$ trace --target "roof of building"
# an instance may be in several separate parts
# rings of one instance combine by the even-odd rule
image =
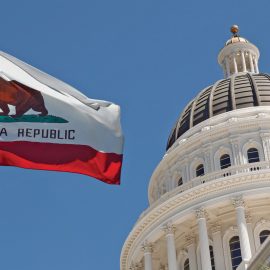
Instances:
[[[172,146],[177,139],[192,127],[214,116],[230,111],[243,108],[258,106],[270,106],[270,75],[261,73],[257,74],[247,73],[239,73],[226,79],[221,80],[203,90],[188,104],[180,115],[175,125],[172,130],[167,143],[167,150]]]

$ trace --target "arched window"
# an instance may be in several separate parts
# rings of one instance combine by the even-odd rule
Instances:
[[[178,181],[178,186],[181,186],[183,184],[183,180],[181,176]]]
[[[197,166],[196,171],[196,177],[201,176],[205,175],[204,174],[204,168],[203,164],[201,164]]]
[[[247,152],[248,159],[248,163],[260,162],[258,161],[260,161],[258,149],[254,148],[249,148]]]
[[[241,251],[240,246],[240,241],[238,236],[235,236],[231,238],[229,242],[231,258],[232,268],[234,270],[239,266],[242,261]]]
[[[230,157],[228,154],[225,154],[221,156],[220,159],[220,165],[221,169],[223,169],[227,168],[231,166],[231,162]]]
[[[184,270],[189,270],[190,269],[189,266],[189,259],[186,259],[184,263]]]
[[[260,232],[259,236],[260,240],[260,244],[262,244],[270,234],[270,231],[268,230],[264,230]]]
[[[213,246],[209,246],[209,250],[210,254],[211,264],[212,270],[215,270],[214,255],[213,250]]]

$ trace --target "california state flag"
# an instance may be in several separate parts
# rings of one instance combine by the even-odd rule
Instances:
[[[84,174],[101,180],[110,184],[119,184],[122,159],[123,136],[122,135],[119,116],[120,112],[119,106],[109,102],[90,99],[72,87],[5,53],[0,51],[0,165],[13,166],[34,169],[62,171]]]

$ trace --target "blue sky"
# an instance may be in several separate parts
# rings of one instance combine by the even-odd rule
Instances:
[[[35,171],[0,166],[0,269],[11,270],[90,270],[114,270],[119,269],[119,259],[122,246],[125,239],[139,215],[148,206],[147,195],[148,182],[155,167],[164,154],[167,138],[174,123],[185,104],[203,88],[223,77],[216,59],[219,51],[230,36],[229,29],[232,24],[239,24],[240,34],[258,46],[261,52],[260,71],[269,72],[270,59],[269,16],[270,2],[265,0],[256,2],[249,0],[242,1],[116,0],[79,0],[75,1],[53,0],[39,1],[35,0],[15,1],[1,1],[1,37],[0,41],[1,49],[76,87],[91,98],[110,100],[120,105],[122,109],[122,125],[125,137],[124,161],[121,186],[111,186],[82,175],[55,172]]]

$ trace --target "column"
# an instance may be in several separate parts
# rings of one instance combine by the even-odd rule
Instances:
[[[245,216],[247,224],[247,228],[250,242],[251,250],[252,255],[256,254],[255,253],[255,243],[253,231],[252,224],[252,219],[250,214],[248,213],[246,213],[246,216]]]
[[[225,267],[224,254],[222,241],[221,230],[221,226],[218,224],[220,223],[217,223],[213,225],[211,229],[212,233],[213,243],[213,248],[215,265],[215,269],[220,270],[225,270]]]
[[[255,68],[255,72],[258,73],[259,73],[258,65],[258,61],[256,57],[254,59]]]
[[[186,246],[188,251],[189,265],[189,269],[192,270],[197,270],[197,261],[196,252],[195,237],[192,235],[186,235]]]
[[[233,54],[233,58],[234,72],[235,74],[238,73],[238,69],[236,59],[236,54]]]
[[[242,259],[245,263],[248,263],[251,258],[251,250],[248,232],[245,215],[245,207],[243,199],[240,197],[235,197],[232,202],[236,210],[237,220],[237,224],[239,233],[240,245],[241,249]]]
[[[242,67],[243,65],[243,72],[246,72],[247,71],[246,66],[245,56],[245,52],[243,51],[241,51]]]
[[[230,140],[233,153],[234,165],[240,165],[244,163],[243,158],[242,151],[240,149],[239,143],[239,139],[237,138],[231,138],[231,140]]]
[[[147,241],[143,244],[142,249],[142,250],[144,254],[144,270],[152,270],[152,257],[153,247],[151,243],[148,243]]]
[[[174,226],[170,224],[166,224],[163,228],[164,231],[166,235],[167,244],[167,248],[168,266],[168,270],[177,270],[177,261],[176,256],[175,241],[174,236],[175,228]]]
[[[183,163],[184,163],[185,173],[184,183],[188,182],[190,179],[189,163],[189,161],[188,157],[185,157]]]
[[[207,270],[212,269],[211,266],[211,262],[209,249],[209,245],[207,229],[205,213],[205,210],[201,208],[196,210],[196,215],[198,223],[199,231],[200,250],[201,258],[202,270]]]
[[[226,67],[227,77],[231,76],[230,75],[230,69],[229,58],[227,57],[225,57],[225,63]]]
[[[212,171],[213,171],[214,166],[212,162],[211,153],[212,155],[212,149],[210,144],[206,144],[208,145],[205,145],[204,149],[204,153],[205,167],[206,173],[208,173]]]
[[[262,142],[265,158],[266,161],[270,161],[270,134],[268,133],[262,133],[260,134],[262,141]]]
[[[251,52],[249,52],[249,56],[250,68],[251,70],[249,71],[254,72],[254,68],[253,59]]]

